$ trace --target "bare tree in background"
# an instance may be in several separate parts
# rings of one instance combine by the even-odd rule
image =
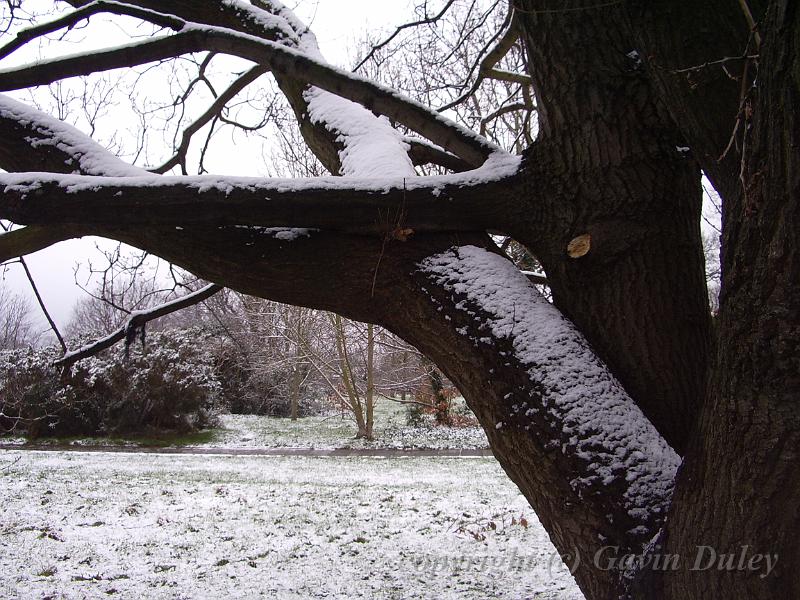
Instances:
[[[8,286],[0,284],[0,351],[34,345],[39,341],[41,334],[37,331],[33,315],[33,309],[29,301],[22,295],[11,291]]]
[[[152,252],[215,284],[384,326],[422,350],[456,383],[483,426],[497,460],[531,503],[560,552],[583,559],[571,565],[586,598],[799,597],[800,553],[796,544],[800,482],[794,459],[800,447],[798,344],[800,337],[800,257],[796,220],[800,190],[797,146],[800,87],[800,5],[782,0],[685,2],[516,0],[496,3],[450,2],[430,6],[422,27],[437,28],[434,16],[458,5],[465,40],[483,25],[501,24],[467,62],[473,75],[455,84],[451,99],[470,103],[475,80],[498,67],[493,55],[524,46],[519,80],[530,81],[538,125],[522,143],[498,147],[480,121],[454,122],[432,94],[430,106],[325,63],[308,28],[276,0],[184,2],[179,0],[69,1],[56,22],[4,39],[0,60],[49,34],[74,36],[78,25],[102,12],[140,20],[132,45],[72,56],[53,51],[49,59],[0,71],[0,90],[18,92],[80,76],[114,71],[115,89],[134,100],[142,126],[115,139],[99,118],[93,134],[152,172],[119,159],[75,129],[10,97],[0,96],[0,166],[11,173],[0,177],[0,217],[27,226],[0,236],[0,259],[12,258],[80,235],[103,235]],[[207,172],[223,127],[236,133],[242,145],[273,111],[269,89],[283,93],[305,142],[332,176],[308,179],[160,177],[157,173]],[[700,233],[701,169],[723,199],[722,284],[718,319],[711,330]],[[698,545],[726,553],[738,549],[780,557],[771,573],[690,569]],[[490,232],[522,243],[543,268],[553,304],[498,249]],[[643,556],[654,549],[683,557],[683,568],[657,572]],[[446,35],[447,53],[427,45],[407,46],[416,56],[455,57],[460,52]],[[607,548],[635,559],[602,569],[591,558]],[[414,166],[434,163],[449,173],[420,177]]]

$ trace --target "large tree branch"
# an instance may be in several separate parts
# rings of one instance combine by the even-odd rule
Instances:
[[[584,559],[607,545],[619,546],[619,553],[638,555],[659,526],[669,499],[677,458],[564,316],[532,289],[513,265],[485,250],[462,247],[466,242],[487,247],[492,243],[479,234],[421,235],[408,242],[383,244],[365,237],[323,232],[288,243],[269,237],[253,239],[245,229],[208,227],[190,228],[126,227],[110,227],[103,233],[154,252],[204,277],[238,290],[279,301],[332,310],[350,318],[383,324],[432,357],[459,386],[481,422],[499,461],[530,499],[561,552],[573,551],[574,540],[581,539]],[[620,572],[598,570],[586,559],[576,574],[582,586],[617,586]]]
[[[467,162],[437,146],[419,138],[406,137],[404,140],[409,146],[409,155],[414,165],[434,164],[456,172],[469,171],[472,167]]]
[[[359,176],[371,176],[369,165],[380,164],[383,170],[390,165],[393,173],[410,176],[413,172],[411,164],[405,156],[407,149],[391,126],[362,107],[338,98],[326,98],[326,94],[316,90],[303,79],[286,73],[273,72],[276,81],[292,107],[304,138],[309,147],[330,173]],[[251,4],[210,0],[200,5],[182,0],[131,0],[130,4],[151,10],[157,10],[178,16],[184,20],[241,32],[297,49],[322,60],[315,38],[305,25],[286,7],[272,0],[262,0]],[[360,147],[365,131],[369,131],[369,143],[365,144],[368,160],[358,159],[354,148]],[[413,145],[408,153],[414,165],[428,157],[420,158],[417,147]],[[384,157],[374,156],[377,138],[386,141],[380,145]],[[442,155],[440,164],[448,165],[457,164]],[[467,170],[476,164],[466,164],[452,170]],[[86,0],[70,0],[73,5],[84,5]]]
[[[148,172],[124,162],[77,129],[53,117],[0,93],[0,168],[9,171],[45,171],[55,173],[77,173],[86,175],[127,176],[144,175]]]
[[[139,18],[159,26],[175,30],[179,30],[185,25],[185,21],[176,17],[130,5],[125,3],[106,0],[97,0],[73,12],[52,21],[20,31],[14,39],[0,48],[0,59],[4,58],[28,43],[36,39],[59,30],[73,27],[83,20],[100,13],[109,13]]]
[[[38,251],[59,242],[83,236],[85,234],[81,227],[55,224],[46,226],[30,226],[12,230],[8,232],[0,234],[0,263]]]
[[[0,217],[26,225],[88,224],[171,225],[176,227],[201,224],[224,226],[253,226],[253,234],[275,234],[264,227],[309,227],[392,237],[398,231],[477,231],[508,228],[502,221],[504,202],[512,202],[505,179],[515,173],[516,160],[511,160],[504,169],[484,173],[480,170],[438,177],[402,179],[352,180],[346,178],[278,179],[156,176],[112,178],[21,173],[0,175]]]
[[[313,85],[387,116],[455,154],[475,166],[482,164],[491,153],[499,151],[494,145],[475,133],[442,117],[424,105],[404,97],[392,89],[330,66],[301,52],[276,43],[233,31],[207,26],[188,25],[176,34],[94,53],[89,61],[85,55],[74,55],[0,72],[0,90],[11,90],[48,84],[61,79],[164,60],[188,53],[210,51],[232,54],[269,67],[276,72],[309,82]]]
[[[0,168],[10,171],[45,171],[53,173],[78,173],[86,175],[142,175],[147,172],[126,163],[76,129],[40,111],[0,94]],[[56,223],[48,226],[32,226],[13,230],[0,236],[0,262],[35,252],[62,241],[88,234],[83,227]]]

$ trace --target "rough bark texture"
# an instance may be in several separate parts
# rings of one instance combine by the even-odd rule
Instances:
[[[621,16],[619,6],[574,12],[535,12],[549,8],[556,9],[560,3],[521,2],[519,10],[539,105],[542,135],[528,152],[529,195],[545,200],[523,203],[525,227],[513,233],[543,262],[556,304],[578,326],[664,436],[679,452],[683,451],[703,398],[710,324],[706,298],[699,224],[701,193],[698,165],[683,148],[684,142],[646,76],[632,39],[616,25]],[[588,254],[573,258],[566,251],[571,240],[586,233],[591,237]]]
[[[421,260],[465,243],[493,249],[490,239],[477,234],[419,236],[412,242],[392,242],[384,246],[378,239],[322,233],[288,242],[236,228],[186,228],[178,233],[171,229],[100,229],[95,232],[145,248],[204,277],[250,294],[335,311],[349,318],[379,323],[404,337],[436,362],[460,389],[485,430],[496,458],[534,507],[562,555],[585,555],[575,575],[587,598],[612,598],[622,590],[618,570],[597,570],[588,559],[606,545],[618,546],[622,553],[639,553],[661,521],[649,522],[645,528],[632,536],[629,530],[642,523],[631,517],[617,495],[601,484],[582,492],[576,489],[573,481],[588,474],[563,447],[571,442],[559,423],[536,417],[499,429],[495,424],[508,421],[512,405],[524,402],[536,405],[543,392],[530,380],[527,367],[514,358],[514,349],[503,339],[477,345],[471,340],[486,336],[484,317],[466,314],[461,305],[463,297],[444,290],[418,269]],[[247,271],[236,267],[243,263],[250,265]]]
[[[727,203],[724,224],[723,296],[721,300],[718,346],[711,377],[709,397],[679,480],[663,548],[685,558],[685,568],[675,571],[646,573],[641,598],[800,598],[800,553],[797,546],[800,516],[795,506],[800,493],[797,459],[800,446],[800,266],[798,224],[800,220],[800,120],[797,113],[800,100],[800,10],[795,2],[773,2],[760,25],[763,38],[758,75],[760,81],[745,152],[744,188]],[[707,569],[692,570],[700,546],[711,546],[717,554],[735,554],[733,571],[722,558]],[[768,554],[777,559],[775,570],[767,577],[764,559],[750,566],[751,557]],[[710,553],[706,551],[699,566],[706,567]]]

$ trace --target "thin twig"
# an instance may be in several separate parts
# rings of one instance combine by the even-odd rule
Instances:
[[[761,43],[761,37],[749,6],[746,0],[739,0],[739,3],[751,32],[753,33],[757,49],[760,49]]]
[[[418,21],[406,23],[397,27],[393,34],[380,43],[372,47],[370,51],[354,68],[353,72],[357,71],[368,61],[373,57],[375,53],[393,41],[395,37],[401,33],[405,29],[422,25],[435,23],[442,18],[453,4],[456,0],[449,0],[438,14],[433,17],[425,17]]]
[[[26,262],[21,255],[18,260],[22,267],[30,284],[39,305],[51,328],[58,340],[64,352],[67,353],[67,347],[63,337],[58,329],[49,312],[40,294],[32,274]],[[0,227],[7,233],[10,231],[11,226],[0,223]]]
[[[20,455],[13,461],[6,465],[2,468],[2,471],[6,471],[10,469],[15,465],[21,460],[22,456]]]

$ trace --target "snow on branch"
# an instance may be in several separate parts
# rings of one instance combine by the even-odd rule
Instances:
[[[505,201],[512,201],[500,181],[517,173],[519,158],[499,154],[480,169],[457,174],[430,177],[359,179],[340,177],[293,179],[274,179],[201,176],[183,177],[150,175],[135,177],[94,177],[40,173],[0,174],[0,217],[20,224],[35,225],[55,224],[110,225],[123,221],[128,225],[230,225],[272,227],[311,227],[358,233],[387,235],[387,223],[421,231],[472,231],[506,227],[495,220],[505,212],[497,208]]]
[[[14,39],[0,48],[0,59],[4,58],[31,41],[63,29],[68,29],[76,26],[79,22],[99,13],[109,13],[139,18],[159,26],[175,30],[179,30],[186,24],[183,20],[173,16],[119,2],[107,0],[98,0],[88,4],[77,10],[52,21],[20,31]]]
[[[409,155],[414,165],[420,165],[431,164],[438,165],[457,173],[471,170],[471,166],[460,158],[448,152],[442,148],[423,139],[406,136],[402,139],[409,147]]]
[[[364,78],[330,66],[318,58],[278,43],[228,29],[190,24],[175,34],[137,42],[106,50],[72,55],[7,70],[0,71],[0,91],[5,91],[49,84],[65,78],[160,61],[195,52],[212,51],[234,55],[269,67],[275,72],[304,81],[384,115],[416,132],[475,166],[479,166],[498,148],[479,135],[437,113],[421,103],[412,100],[389,88]]]
[[[64,173],[77,173],[86,175],[125,176],[142,176],[148,172],[126,163],[75,128],[45,113],[0,93],[0,167],[9,170],[43,170]]]
[[[473,324],[459,330],[476,345],[493,344],[493,340],[505,340],[513,350],[512,359],[526,369],[531,385],[524,395],[514,396],[496,428],[517,427],[533,435],[543,435],[542,444],[558,450],[578,466],[570,481],[573,491],[585,501],[590,501],[594,491],[611,486],[620,490],[626,517],[632,524],[631,535],[641,538],[653,533],[652,526],[663,518],[670,499],[679,458],[593,351],[580,333],[509,261],[497,254],[472,246],[463,246],[425,259],[420,265],[421,272],[453,294],[457,309]]]
[[[224,288],[218,284],[209,284],[201,289],[171,301],[146,310],[133,312],[119,328],[107,336],[80,348],[66,353],[52,364],[68,369],[78,361],[95,355],[124,339],[129,341],[134,339],[137,332],[144,329],[146,323],[202,302]]]

